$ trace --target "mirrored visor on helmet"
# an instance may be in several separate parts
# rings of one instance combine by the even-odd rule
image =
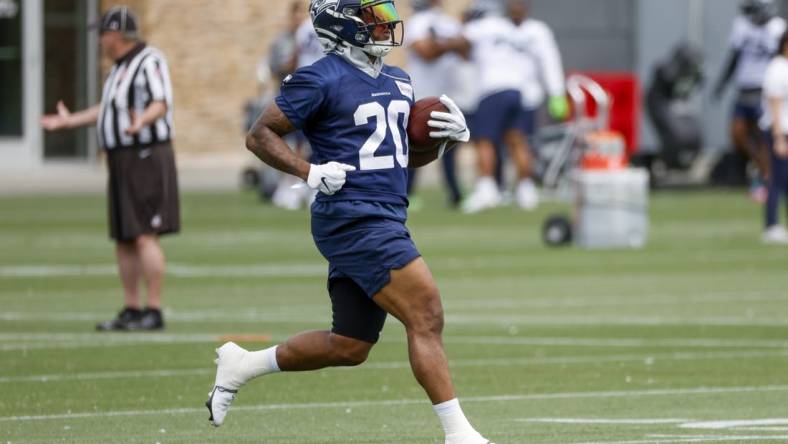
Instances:
[[[375,25],[401,22],[401,19],[392,1],[390,0],[367,0],[361,2],[362,20],[369,25]]]
[[[360,14],[361,18],[367,26],[370,37],[377,45],[394,46],[401,46],[404,35],[404,29],[401,25],[402,21],[392,1],[390,0],[362,0]]]

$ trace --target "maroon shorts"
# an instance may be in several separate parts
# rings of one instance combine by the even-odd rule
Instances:
[[[108,187],[109,232],[111,238],[120,241],[131,241],[143,234],[154,234],[161,235],[178,232],[180,228],[179,196],[174,153],[171,143],[166,143],[143,147],[119,148],[106,151],[109,172]]]

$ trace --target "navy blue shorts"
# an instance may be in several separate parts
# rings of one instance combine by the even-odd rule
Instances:
[[[734,106],[733,114],[734,118],[739,118],[755,122],[759,120],[762,114],[762,110],[760,106],[752,106],[752,105],[736,103]]]
[[[311,222],[313,238],[318,249],[329,263],[329,279],[350,278],[371,298],[389,283],[391,270],[401,269],[420,256],[405,225],[404,210],[393,205],[375,202],[345,201],[324,202],[316,201],[312,206],[312,217]]]
[[[761,100],[762,94],[760,89],[754,89],[750,90],[739,90],[734,104],[733,113],[733,117],[748,120],[753,122],[757,122],[761,118],[763,110],[762,109]]]
[[[507,90],[487,96],[481,100],[471,122],[471,132],[474,139],[483,139],[497,141],[501,141],[505,132],[512,129],[518,129],[529,136],[533,135],[535,130],[535,111],[523,109],[521,92],[514,90]]]

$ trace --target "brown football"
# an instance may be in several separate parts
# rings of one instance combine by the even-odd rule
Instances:
[[[407,129],[410,149],[413,153],[437,151],[444,139],[435,139],[430,137],[430,132],[438,130],[429,127],[428,122],[431,118],[432,111],[448,112],[448,110],[438,97],[428,97],[417,101],[411,108],[410,116]]]

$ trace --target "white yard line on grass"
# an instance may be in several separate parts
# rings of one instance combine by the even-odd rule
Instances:
[[[168,263],[167,275],[186,278],[202,277],[325,277],[328,265],[320,261],[315,263],[299,264],[269,263],[245,265],[201,265],[177,263]],[[52,278],[76,276],[117,276],[117,267],[111,264],[91,264],[83,265],[53,264],[49,265],[19,264],[0,266],[0,277],[19,278]],[[430,266],[437,271],[452,271],[483,270],[487,269],[496,270],[527,267],[531,263],[543,263],[543,259],[526,260],[522,255],[477,255],[472,258],[464,257],[446,257]],[[727,255],[703,255],[702,259],[709,263],[726,263],[746,261],[748,255],[742,256],[743,252],[726,251]],[[776,261],[785,257],[780,253],[771,253],[754,250],[745,250],[760,260],[772,259]],[[676,261],[671,252],[658,257],[653,255],[647,264],[671,264]],[[587,281],[588,276],[574,276]],[[81,240],[75,243],[80,244],[85,241]]]
[[[513,421],[520,422],[542,424],[582,425],[609,425],[613,426],[630,425],[667,425],[674,424],[677,428],[692,429],[726,430],[727,435],[691,434],[651,434],[645,435],[646,439],[642,439],[622,441],[603,441],[581,444],[615,444],[640,443],[703,442],[782,440],[788,437],[783,435],[768,434],[764,435],[732,435],[731,432],[782,432],[786,430],[780,427],[776,428],[770,427],[788,424],[788,419],[782,418],[740,420],[696,421],[685,419],[670,419],[658,418],[654,419],[610,418],[520,418]]]
[[[0,343],[0,350],[10,351],[32,349],[98,347],[126,345],[151,344],[209,343],[219,342],[221,334],[181,334],[159,333],[135,333],[121,332],[117,334],[85,333],[0,333],[0,342],[10,342],[8,343]]]
[[[482,299],[471,294],[460,298],[453,294],[445,298],[444,302],[449,311],[457,311],[461,309],[479,310],[523,308],[575,308],[609,306],[617,307],[626,306],[648,306],[722,303],[727,302],[737,303],[760,302],[786,302],[783,290],[741,291],[694,291],[690,294],[679,292],[667,293],[663,290],[650,291],[644,288],[635,295],[631,293],[598,295],[582,297],[541,295],[537,298],[531,295],[513,294],[519,286],[512,283],[510,291],[503,290],[492,298],[487,295]],[[11,292],[0,292],[0,296],[12,298],[26,298],[33,296],[40,300],[67,296],[72,297],[81,296],[85,293],[71,291],[65,292],[59,291],[37,292],[29,294],[21,294],[17,291]],[[178,314],[190,313],[196,316],[218,313],[224,315],[230,314],[237,315],[237,312],[216,310],[206,311],[179,311]],[[232,290],[238,295],[250,294],[254,287],[240,285]],[[214,291],[227,291],[228,285],[213,284]],[[29,315],[44,314],[55,315],[63,313],[40,312],[36,313],[24,312]],[[248,311],[261,312],[260,307],[248,307]],[[316,304],[303,304],[299,307],[314,308]],[[72,316],[86,316],[81,313],[64,313]],[[86,314],[90,316],[104,316],[106,313]],[[456,284],[456,280],[452,279],[446,286]],[[293,310],[295,314],[300,310]]]
[[[109,265],[87,265],[83,266],[61,265],[39,266],[29,266],[21,265],[19,266],[6,266],[0,267],[0,277],[15,278],[39,278],[60,277],[83,276],[102,276],[117,275],[117,267]]]
[[[544,308],[575,308],[609,306],[613,307],[632,306],[653,306],[676,305],[685,306],[689,304],[768,302],[786,302],[786,297],[777,291],[751,292],[746,293],[736,292],[713,292],[678,296],[661,293],[650,293],[646,291],[635,295],[588,297],[583,298],[571,297],[526,297],[521,295],[517,297],[498,297],[487,299],[448,299],[444,301],[447,309],[483,309]]]
[[[532,366],[543,365],[576,365],[600,363],[629,362],[639,362],[648,367],[658,362],[671,361],[713,360],[771,358],[788,358],[788,352],[756,352],[683,353],[640,355],[565,356],[537,358],[459,359],[449,361],[453,368],[484,367]],[[212,375],[216,368],[156,370],[94,372],[74,373],[75,372],[38,375],[12,376],[0,376],[0,384],[29,382],[38,383],[53,383],[63,381],[81,381],[171,377]],[[364,371],[410,369],[409,361],[392,361],[390,362],[372,362],[353,369],[353,371]],[[343,371],[347,369],[339,368],[335,370]]]
[[[701,387],[697,388],[594,392],[577,392],[467,397],[462,402],[506,402],[548,400],[614,398],[641,397],[719,395],[742,393],[783,392],[788,390],[788,385],[769,386],[723,387]],[[0,422],[63,420],[90,418],[123,417],[207,413],[204,408],[188,408],[94,412],[72,413],[45,415],[29,415],[0,417]],[[306,409],[357,408],[383,406],[424,405],[428,402],[424,399],[401,399],[395,400],[328,402],[254,405],[250,406],[238,405],[233,407],[233,411],[297,410]]]
[[[691,435],[666,436],[660,435],[648,435],[652,438],[637,440],[615,441],[600,441],[577,443],[575,444],[666,444],[714,442],[740,442],[763,441],[788,441],[788,435],[733,435],[721,436],[705,435],[701,436]]]
[[[596,326],[600,325],[633,326],[675,326],[679,325],[692,326],[768,326],[781,327],[788,326],[788,317],[781,317],[774,313],[770,313],[771,318],[742,316],[691,317],[678,315],[652,316],[622,315],[609,315],[575,314],[559,316],[551,315],[507,315],[485,314],[450,314],[446,316],[447,323],[467,325],[540,326]],[[211,312],[173,312],[168,318],[183,323],[228,322],[237,323],[252,323],[267,322],[286,323],[290,322],[324,324],[328,322],[328,317],[322,316],[311,317],[297,314],[233,313]],[[0,319],[5,321],[72,322],[99,321],[107,314],[93,313],[5,312],[0,314]]]
[[[127,371],[79,373],[68,373],[10,377],[0,377],[0,384],[5,383],[36,382],[43,383],[47,383],[63,381],[84,381],[110,379],[108,380],[123,379],[151,378],[194,376],[213,374],[215,369],[207,368],[203,369],[154,370],[148,371]]]
[[[537,423],[558,424],[578,424],[583,425],[587,424],[602,425],[649,425],[672,424],[678,424],[690,422],[692,420],[684,419],[616,419],[593,418],[521,418],[513,420],[517,422]]]
[[[768,419],[731,420],[706,421],[702,422],[694,422],[681,425],[680,428],[699,429],[705,429],[714,430],[735,428],[740,429],[743,427],[759,427],[780,426],[784,426],[788,425],[788,419],[784,418],[770,418]]]
[[[757,340],[718,338],[697,339],[691,338],[650,339],[646,338],[606,338],[542,337],[490,336],[465,336],[445,335],[444,343],[455,344],[547,346],[554,346],[602,348],[636,348],[653,347],[684,348],[754,348],[788,350],[788,340]],[[0,333],[0,351],[93,347],[145,344],[214,343],[220,341],[220,334],[127,333],[114,334],[82,333]],[[400,343],[404,341],[404,337],[387,335],[381,340],[385,343],[391,342]],[[271,341],[277,340],[275,335]]]
[[[466,337],[456,336],[446,336],[445,342],[455,342],[465,344],[501,345],[514,345],[592,347],[638,348],[647,347],[679,347],[702,348],[771,348],[784,349],[788,348],[788,341],[778,340],[750,340],[728,339],[699,339],[687,338],[665,339],[627,338],[600,338],[596,339],[592,338],[518,337],[500,337],[470,336]]]
[[[456,336],[448,335],[443,338],[445,343],[453,344],[551,346],[606,348],[680,347],[685,348],[735,348],[788,349],[788,341],[774,340],[704,339],[681,338],[669,339],[624,338],[601,338],[597,339],[575,338],[484,336]],[[130,333],[108,334],[74,333],[0,333],[0,351],[33,350],[49,349],[116,346],[144,344],[217,343],[221,339],[219,334],[138,334]],[[402,343],[404,338],[391,336],[383,338],[383,343]],[[273,336],[271,342],[286,338]]]
[[[232,323],[318,323],[327,324],[330,320],[330,315],[315,316],[307,317],[303,310],[299,313],[265,313],[250,310],[244,313],[220,312],[173,312],[165,309],[164,315],[167,320],[185,323],[227,322]],[[98,322],[107,317],[107,313],[65,312],[56,313],[44,312],[35,313],[25,312],[5,312],[0,314],[0,320],[7,321],[63,322]]]
[[[728,316],[718,316],[700,317],[676,315],[670,315],[640,316],[627,313],[628,314],[606,314],[602,315],[584,314],[575,314],[559,316],[551,315],[497,315],[479,314],[451,315],[447,316],[447,323],[474,325],[566,326],[711,326],[740,326],[781,327],[788,326],[788,318],[778,316],[774,313],[770,313],[770,317]]]
[[[173,263],[167,265],[167,275],[184,278],[199,277],[316,277],[326,276],[327,265],[323,264],[258,265],[244,266],[217,266],[211,265],[199,266]],[[19,278],[51,278],[77,276],[117,276],[117,266],[105,265],[88,265],[82,266],[60,265],[41,266],[32,265],[28,266],[0,266],[0,277]]]

